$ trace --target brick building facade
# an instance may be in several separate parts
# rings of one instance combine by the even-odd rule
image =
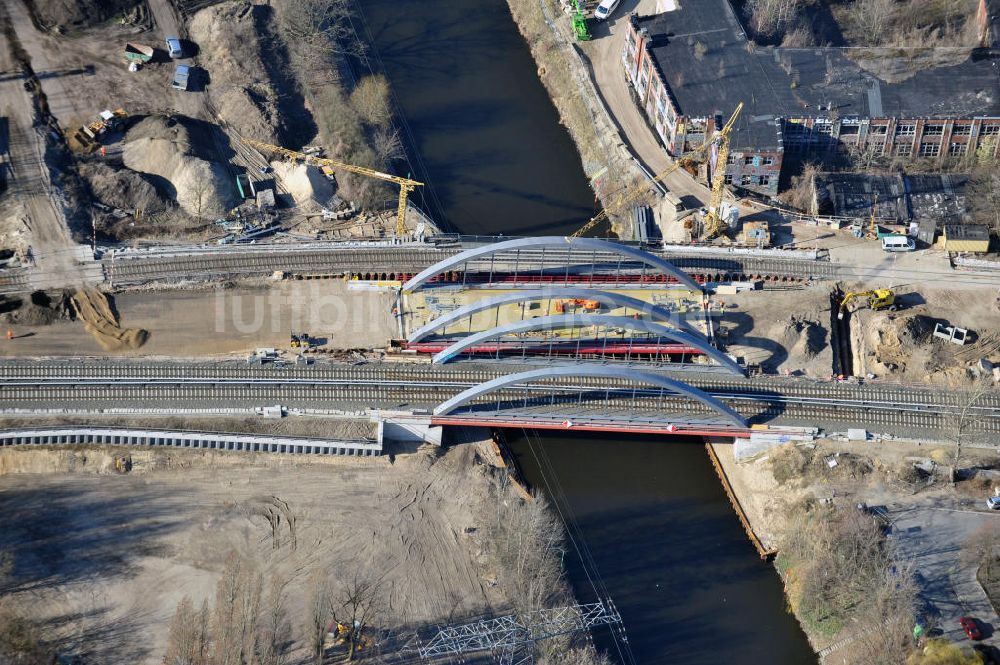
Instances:
[[[674,157],[698,147],[724,123],[740,100],[746,105],[731,137],[731,150],[726,170],[726,183],[767,196],[776,196],[785,154],[844,151],[864,160],[880,157],[943,160],[997,154],[1000,143],[1000,66],[994,67],[993,56],[972,58],[960,64],[921,71],[905,81],[888,83],[873,76],[845,57],[842,49],[824,48],[796,49],[750,45],[728,0],[688,0],[680,10],[649,17],[629,16],[621,60],[637,102],[668,152]],[[715,172],[713,155],[708,166]]]

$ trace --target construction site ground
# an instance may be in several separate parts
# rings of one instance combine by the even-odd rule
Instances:
[[[899,311],[871,311],[862,298],[849,305],[855,375],[871,379],[910,383],[928,383],[953,387],[967,387],[983,375],[992,381],[991,373],[978,368],[982,357],[1000,364],[1000,309],[994,293],[977,297],[968,292],[961,296],[945,282],[939,280],[935,286],[887,283],[896,295]],[[785,290],[751,291],[715,297],[713,317],[721,331],[720,338],[728,352],[760,365],[768,372],[799,374],[821,378],[833,375],[831,292],[836,286],[830,283],[817,283]],[[959,346],[932,336],[935,322],[971,329],[974,333],[966,346]],[[866,288],[856,282],[839,285],[844,293]]]
[[[285,593],[296,662],[308,660],[300,629],[308,624],[308,604],[318,573],[328,573],[336,581],[354,576],[381,580],[388,598],[388,614],[374,618],[375,626],[425,626],[504,607],[502,595],[471,531],[476,527],[475,508],[485,496],[489,481],[474,460],[475,448],[466,444],[439,455],[436,448],[388,458],[311,458],[131,449],[132,472],[116,473],[113,459],[122,449],[96,447],[7,449],[0,452],[0,508],[5,516],[0,546],[15,557],[14,590],[4,599],[43,621],[47,639],[89,662],[159,664],[165,651],[168,624],[178,602],[187,595],[196,603],[214,599],[216,582],[228,554],[234,550],[256,562],[268,580],[277,576],[289,581]],[[284,503],[289,509],[274,533],[265,510]]]
[[[530,303],[515,303],[485,310],[463,319],[451,326],[435,331],[436,335],[462,336],[487,330],[501,324],[544,316],[558,315],[556,300],[564,301],[562,314],[596,314],[631,317],[636,312],[632,309],[602,305],[596,310],[587,310],[581,302],[574,306],[569,298]],[[418,291],[406,295],[404,300],[407,330],[409,334],[431,321],[453,310],[489,297],[512,293],[511,289],[471,289],[443,287]],[[652,288],[614,289],[615,293],[628,296],[663,307],[686,319],[693,327],[704,332],[701,298],[683,289]],[[530,334],[534,336],[551,333],[563,338],[590,334],[586,328],[571,329],[557,329]],[[651,318],[645,313],[639,313],[643,319]]]
[[[0,356],[133,356],[212,357],[249,353],[260,347],[287,349],[291,333],[307,333],[319,346],[331,349],[386,348],[389,339],[399,337],[398,324],[392,313],[394,295],[385,291],[358,291],[342,280],[295,281],[289,280],[252,287],[227,288],[223,287],[159,292],[136,291],[121,293],[112,299],[122,328],[146,330],[149,335],[142,346],[105,349],[84,327],[83,323],[56,316],[46,318],[34,307],[30,311],[36,317],[33,323],[1,324],[14,332],[15,340],[0,339]]]

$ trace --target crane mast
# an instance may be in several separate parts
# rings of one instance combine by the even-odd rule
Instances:
[[[720,207],[724,190],[724,178],[725,162],[728,158],[729,146],[728,136],[743,106],[741,101],[727,123],[717,134],[713,141],[721,141],[719,148],[719,155],[716,162],[716,176],[713,180],[709,217]],[[635,185],[631,192],[623,194],[614,204],[603,209],[569,237],[579,237],[588,232],[611,214],[638,200],[647,194],[649,190],[649,181]],[[700,153],[708,149],[711,143],[706,141],[701,146],[681,156],[668,168],[652,177],[651,182],[658,182],[675,171]],[[718,166],[721,160],[723,166],[721,172]],[[720,218],[717,222],[722,223]]]
[[[711,194],[708,209],[704,222],[706,239],[710,239],[722,234],[726,231],[727,226],[721,215],[721,208],[725,186],[725,171],[730,150],[730,133],[744,105],[740,102],[727,123],[716,135],[712,140],[717,146],[716,162],[713,176]]]

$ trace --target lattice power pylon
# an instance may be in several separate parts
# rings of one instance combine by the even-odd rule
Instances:
[[[536,642],[561,635],[590,630],[595,627],[621,625],[621,618],[613,603],[608,599],[595,603],[538,610],[522,615],[510,615],[440,628],[435,636],[417,648],[418,653],[424,659],[444,656],[486,651],[492,652],[501,664],[509,665],[533,662],[531,645]]]

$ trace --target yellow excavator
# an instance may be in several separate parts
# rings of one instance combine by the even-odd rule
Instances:
[[[639,200],[649,192],[651,182],[659,182],[679,168],[693,162],[698,155],[706,151],[713,145],[718,145],[716,164],[722,164],[721,169],[717,166],[712,188],[711,199],[705,227],[707,231],[714,231],[712,238],[727,227],[718,215],[724,191],[724,172],[729,150],[729,134],[744,105],[741,101],[724,127],[716,133],[711,140],[703,142],[701,146],[682,155],[667,169],[653,176],[651,181],[646,180],[633,186],[630,190],[623,190],[615,202],[605,208],[568,237],[581,237],[613,213],[620,211],[626,206]]]
[[[873,290],[858,292],[850,292],[845,295],[840,303],[838,314],[838,320],[842,320],[850,302],[856,299],[866,299],[871,310],[880,310],[887,309],[894,312],[897,308],[896,300],[894,292],[889,289],[875,289]]]
[[[242,142],[260,150],[282,155],[291,160],[299,160],[320,167],[325,177],[331,178],[333,174],[333,169],[339,169],[385,181],[394,183],[400,187],[397,212],[396,237],[402,239],[406,234],[405,214],[408,195],[417,187],[424,184],[421,182],[388,174],[369,168],[344,163],[311,155],[244,137],[241,137]]]

